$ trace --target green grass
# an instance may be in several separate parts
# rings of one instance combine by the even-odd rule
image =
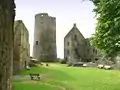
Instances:
[[[43,78],[39,81],[25,80],[17,81],[13,81],[13,90],[120,90],[120,71],[107,70],[103,70],[95,68],[89,68],[71,67],[67,67],[63,65],[57,64],[51,64],[48,67],[44,66],[35,67],[28,71],[26,70],[22,70],[20,74],[23,75],[24,75],[28,74],[32,72],[36,73],[40,72],[39,73],[43,74]]]
[[[13,85],[14,83],[13,90],[57,90],[57,88],[44,84],[37,83],[33,82],[32,83],[26,82],[27,83],[23,82],[25,83],[19,82],[14,82]]]

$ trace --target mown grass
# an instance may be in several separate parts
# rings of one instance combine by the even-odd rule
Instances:
[[[28,70],[22,70],[20,74],[23,75],[25,75],[31,73],[39,73],[43,74],[43,76],[41,80],[39,81],[26,80],[20,81],[13,81],[13,90],[120,90],[120,71],[107,70],[103,70],[95,68],[89,68],[71,67],[66,67],[65,65],[55,64],[48,64],[51,66],[45,67],[47,66],[42,66],[31,68],[33,69],[26,71]]]

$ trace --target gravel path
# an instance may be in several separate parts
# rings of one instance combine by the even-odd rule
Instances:
[[[13,75],[12,79],[15,80],[30,80],[31,79],[29,75]],[[41,79],[42,77],[46,77],[48,75],[44,74],[40,74]]]
[[[26,80],[30,79],[30,76],[28,75],[23,75],[25,76],[21,75],[23,76],[19,75],[15,75],[11,78],[14,80]]]
[[[17,80],[19,81],[20,80],[26,80],[24,81],[29,80],[31,79],[29,75],[14,75],[12,78],[12,80],[18,81]],[[66,90],[66,88],[59,85],[55,85],[48,82],[44,82],[44,84],[54,87],[56,87],[60,89],[61,90]],[[41,75],[41,77],[45,76],[47,75]]]

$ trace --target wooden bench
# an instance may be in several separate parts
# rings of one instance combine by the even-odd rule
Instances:
[[[32,74],[31,73],[29,74],[32,81],[35,77],[36,78],[39,80],[40,80],[40,74],[39,73],[35,74],[36,73]]]

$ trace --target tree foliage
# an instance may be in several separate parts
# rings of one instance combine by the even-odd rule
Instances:
[[[100,51],[104,53],[104,54],[108,59],[108,57],[112,59],[113,58],[117,56],[120,51],[120,0],[91,0],[94,4],[95,6],[94,11],[98,17],[97,20],[98,21],[97,24],[95,32],[95,34],[93,34],[91,43],[96,46]]]

